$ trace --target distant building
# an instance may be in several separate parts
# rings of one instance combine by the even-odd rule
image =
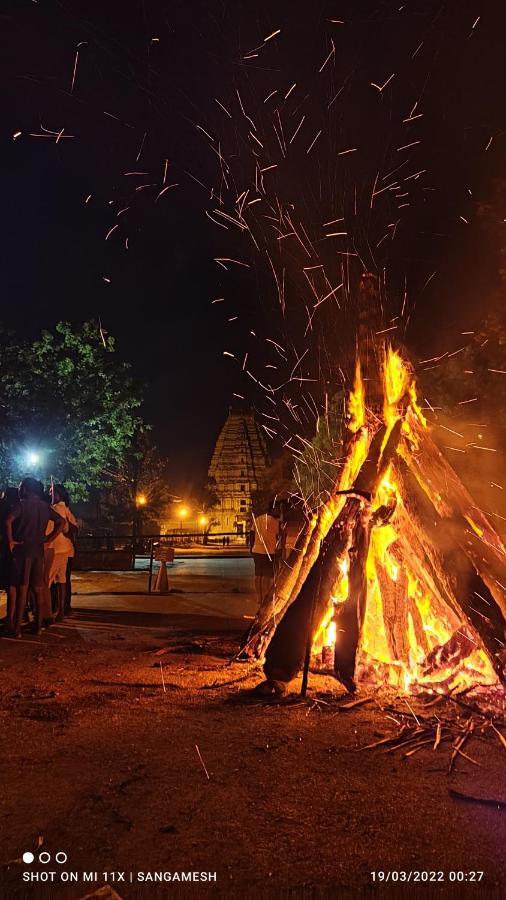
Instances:
[[[209,476],[214,482],[218,503],[209,513],[213,531],[244,533],[251,528],[252,493],[258,488],[258,483],[268,464],[268,459],[265,441],[252,410],[242,412],[230,411],[216,443],[209,469]]]

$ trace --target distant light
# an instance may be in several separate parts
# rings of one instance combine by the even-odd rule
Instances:
[[[29,465],[33,466],[37,466],[40,462],[40,455],[35,452],[31,451],[27,453],[27,461]]]
[[[206,516],[202,515],[199,519],[199,524],[203,526],[205,526],[206,525],[208,521]]]
[[[147,500],[146,495],[141,493],[142,494],[137,494],[136,499],[136,505],[139,506],[144,506],[147,504]]]
[[[179,511],[179,516],[182,518],[186,518],[188,514],[188,510],[187,508],[183,506]]]

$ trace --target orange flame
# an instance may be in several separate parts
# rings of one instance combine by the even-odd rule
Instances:
[[[367,602],[360,649],[360,666],[368,672],[375,671],[377,677],[407,692],[419,685],[434,691],[443,682],[446,690],[464,687],[477,682],[491,684],[497,680],[487,655],[478,648],[466,658],[431,675],[424,671],[424,662],[432,649],[444,645],[452,636],[455,627],[436,611],[431,591],[402,563],[403,580],[399,582],[401,563],[392,550],[399,537],[397,527],[403,500],[390,466],[382,478],[373,502],[373,510],[396,501],[396,510],[387,524],[373,529],[366,567],[367,583]],[[401,404],[405,403],[422,427],[426,427],[426,421],[418,405],[412,370],[399,353],[388,346],[383,360],[384,418],[389,432],[402,413]],[[384,604],[378,573],[378,567],[391,579],[392,587],[405,585],[405,634],[404,646],[407,650],[407,659],[394,659],[385,627]],[[339,637],[334,616],[336,608],[347,599],[349,588],[348,576],[349,561],[346,553],[337,563],[336,581],[331,602],[314,640],[313,655],[331,650]],[[357,359],[354,384],[348,403],[349,429],[356,433],[366,422],[365,393],[360,364]],[[353,483],[353,477],[358,472],[367,452],[367,435],[363,441],[358,441],[346,473],[341,480]],[[403,432],[416,447],[416,439],[403,416]],[[480,529],[469,516],[468,523],[480,535]]]
[[[348,407],[348,413],[349,419],[348,426],[351,432],[355,433],[364,426],[366,420],[365,391],[362,376],[360,362],[357,356],[356,364],[354,384],[349,396]]]

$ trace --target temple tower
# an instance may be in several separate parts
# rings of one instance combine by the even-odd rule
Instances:
[[[214,450],[209,469],[209,477],[214,480],[215,490],[219,501],[212,511],[212,530],[242,534],[251,528],[251,514],[252,494],[258,487],[259,479],[269,464],[265,441],[252,410],[242,411],[230,411],[228,417],[220,433]]]

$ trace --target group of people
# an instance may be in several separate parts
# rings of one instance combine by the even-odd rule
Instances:
[[[71,570],[78,530],[78,523],[69,506],[69,496],[64,486],[52,484],[47,494],[40,481],[27,476],[21,483],[18,489],[8,488],[0,500],[0,589],[7,591],[7,615],[4,626],[11,637],[20,638],[23,624],[28,621],[27,605],[32,609],[35,634],[50,626],[55,621],[60,622],[71,611]]]

